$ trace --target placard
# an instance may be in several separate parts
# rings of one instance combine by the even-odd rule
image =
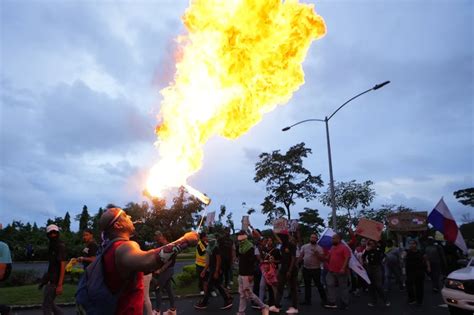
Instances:
[[[212,227],[214,226],[215,218],[215,211],[211,212],[210,211],[207,215],[206,220],[206,224],[208,227]]]
[[[273,224],[273,228],[275,233],[279,233],[284,230],[288,230],[288,220],[284,218],[281,218],[274,220]]]
[[[423,231],[427,230],[427,211],[423,212],[404,212],[391,214],[387,215],[388,227],[390,231],[400,232],[419,231]]]
[[[248,215],[244,215],[243,217],[242,215],[242,231],[248,231],[250,224],[249,217]]]
[[[384,224],[380,222],[371,220],[365,218],[361,218],[356,229],[355,233],[362,236],[372,240],[379,241],[381,238],[381,234],[383,230],[384,226]]]

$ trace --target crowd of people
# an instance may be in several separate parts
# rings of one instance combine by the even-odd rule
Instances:
[[[415,235],[407,236],[405,245],[389,240],[385,242],[356,237],[353,233],[346,244],[338,233],[332,237],[332,246],[328,248],[319,245],[317,233],[311,234],[307,243],[302,242],[300,234],[282,230],[264,237],[260,231],[251,227],[232,236],[229,229],[213,234],[190,232],[171,243],[161,231],[155,231],[154,249],[144,250],[131,239],[135,229],[130,217],[121,208],[110,208],[101,216],[99,224],[103,239],[100,247],[95,241],[91,230],[83,230],[84,251],[76,260],[83,265],[86,271],[79,284],[76,295],[78,312],[82,314],[177,314],[172,282],[177,254],[187,247],[196,245],[196,273],[201,300],[193,306],[199,311],[208,308],[212,297],[216,297],[218,292],[222,301],[221,311],[231,309],[233,305],[232,289],[235,270],[237,272],[239,298],[238,315],[246,314],[248,307],[260,310],[262,314],[279,313],[283,306],[283,299],[290,300],[286,314],[297,314],[299,305],[312,305],[313,283],[318,291],[320,306],[330,309],[347,309],[350,305],[350,295],[359,296],[365,292],[370,296],[368,307],[374,307],[380,299],[385,307],[392,305],[389,298],[394,282],[400,291],[407,291],[407,303],[421,305],[423,301],[425,274],[430,275],[433,292],[439,292],[442,277],[456,268],[458,253],[454,245],[440,246],[431,236],[422,241]],[[54,301],[62,293],[66,266],[66,248],[60,238],[59,228],[53,224],[45,229],[49,240],[49,256],[48,269],[40,285],[43,290],[43,314],[64,314]],[[7,278],[11,267],[11,260],[6,243],[0,245],[1,258],[8,263],[0,263],[0,280]],[[350,257],[355,257],[365,268],[371,284],[349,268]],[[300,282],[304,283],[304,298],[300,301]],[[2,305],[0,309],[1,314],[8,314],[9,307]],[[156,299],[152,305],[149,292],[154,291]],[[168,297],[167,307],[162,301],[163,291]]]
[[[229,230],[220,236],[201,233],[196,252],[196,268],[199,279],[199,289],[203,297],[194,307],[199,310],[207,308],[211,294],[217,289],[223,298],[222,310],[230,308],[232,301],[229,297],[229,287],[224,279],[225,274],[233,271],[222,267],[232,265],[237,262],[240,300],[238,315],[245,314],[248,304],[266,314],[272,312],[279,313],[282,309],[282,302],[286,288],[288,293],[286,297],[291,301],[285,313],[292,314],[298,313],[298,305],[312,305],[312,288],[314,284],[319,294],[319,302],[322,307],[330,309],[348,309],[350,302],[350,295],[359,296],[365,292],[369,295],[368,307],[374,307],[380,300],[386,308],[391,306],[390,293],[395,283],[400,291],[406,291],[408,304],[423,305],[425,275],[429,275],[434,293],[439,292],[442,278],[458,267],[459,252],[453,244],[441,246],[431,236],[421,240],[413,234],[400,244],[390,239],[385,242],[356,237],[353,233],[346,244],[338,233],[332,237],[332,247],[328,249],[320,247],[316,233],[310,235],[309,242],[305,244],[301,243],[299,235],[283,230],[270,236],[263,237],[259,230],[252,229],[248,232],[241,231],[236,236],[236,241],[231,247],[223,241],[229,237]],[[359,260],[366,270],[370,284],[360,276],[349,268],[349,262],[352,256]],[[299,290],[301,279],[304,284],[304,299],[299,301]]]

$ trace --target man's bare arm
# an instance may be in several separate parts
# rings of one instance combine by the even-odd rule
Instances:
[[[157,258],[157,250],[142,251],[137,243],[133,241],[129,241],[122,244],[117,248],[116,253],[115,259],[119,272],[123,273],[126,275],[133,272],[143,271],[144,272],[150,272],[159,268],[159,262]]]

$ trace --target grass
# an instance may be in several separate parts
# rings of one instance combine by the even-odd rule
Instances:
[[[43,297],[43,290],[39,290],[37,285],[26,285],[24,286],[10,287],[0,288],[0,304],[15,305],[22,305],[41,304]],[[57,297],[56,302],[59,303],[65,303],[74,302],[74,295],[76,291],[77,285],[69,284],[64,284],[63,289],[63,294]]]
[[[24,305],[41,304],[43,297],[43,291],[38,289],[38,285],[26,285],[24,286],[8,287],[0,288],[0,304],[15,305]],[[77,288],[77,284],[71,284],[65,283],[63,286],[64,290],[62,295],[56,298],[56,303],[75,303],[75,298],[74,296]],[[182,296],[192,294],[198,294],[198,281],[196,279],[184,287],[179,287],[173,286],[173,290],[176,295]],[[236,277],[234,277],[234,285],[232,289],[233,291],[237,289],[237,284]]]

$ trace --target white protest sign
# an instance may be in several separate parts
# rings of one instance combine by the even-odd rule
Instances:
[[[215,218],[215,211],[211,212],[210,211],[207,215],[206,220],[206,224],[208,227],[212,227],[214,226]]]
[[[284,230],[288,230],[288,220],[284,218],[281,218],[274,220],[273,224],[273,228],[275,233],[279,233]]]
[[[290,222],[290,226],[289,231],[292,232],[296,232],[298,230],[299,224],[297,219],[292,219]]]
[[[243,231],[247,231],[249,228],[250,224],[249,217],[248,215],[244,215],[243,217],[242,215],[242,229]]]

